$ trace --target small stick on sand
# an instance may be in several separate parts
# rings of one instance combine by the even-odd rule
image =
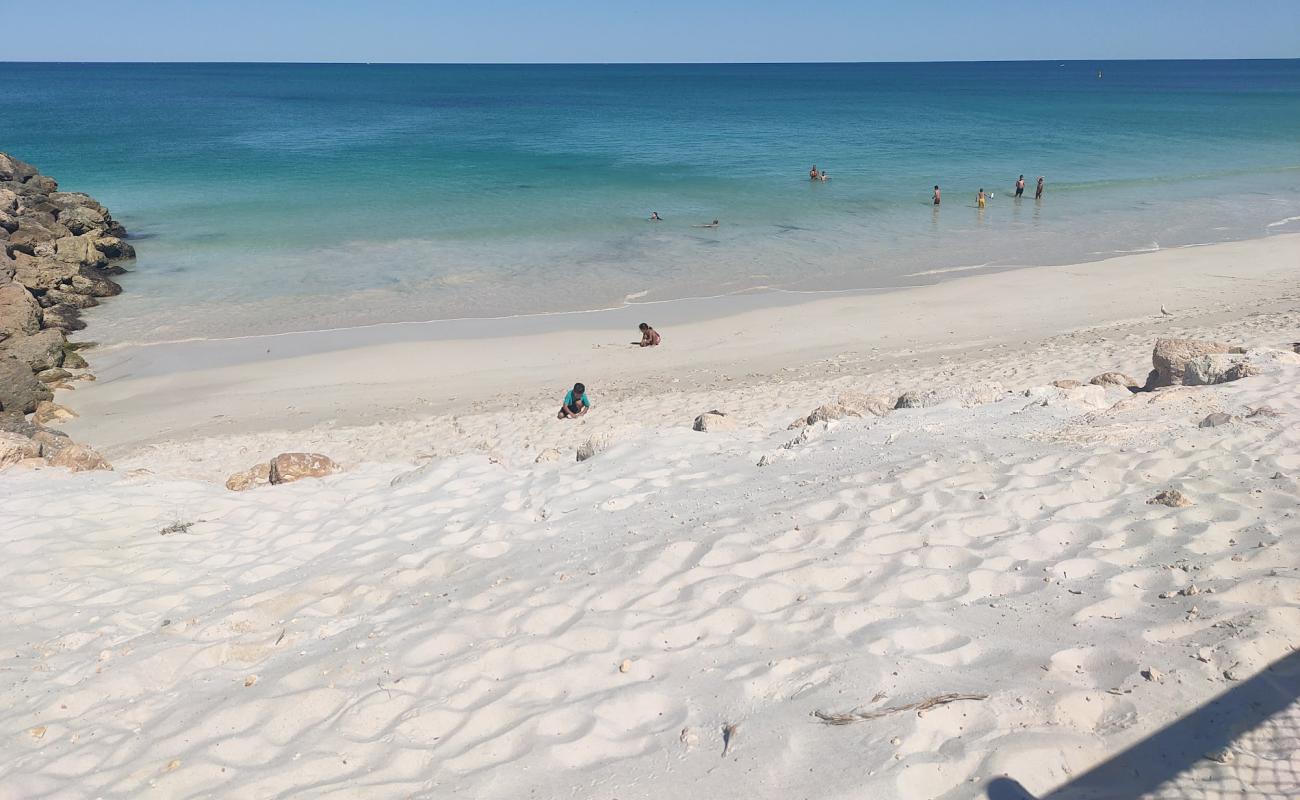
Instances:
[[[931,697],[921,701],[872,711],[856,711],[840,713],[829,713],[817,710],[812,714],[829,725],[845,725],[855,722],[873,720],[890,714],[912,710],[921,711],[963,700],[985,700],[989,695],[979,694],[948,693]]]

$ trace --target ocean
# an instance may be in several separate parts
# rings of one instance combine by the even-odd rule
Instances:
[[[552,313],[761,291],[791,293],[891,288],[1023,265],[1062,265],[1127,253],[1300,231],[1300,60],[713,65],[565,65],[0,64],[6,111],[0,117],[0,147],[107,205],[130,231],[139,254],[123,295],[88,314],[92,337],[105,345],[229,337],[407,321]],[[807,180],[814,162],[832,177],[825,183]],[[1012,199],[1013,182],[1024,173],[1027,197]],[[980,187],[993,195],[981,213],[974,200]],[[1045,175],[1045,198],[1032,200],[1037,176]],[[933,184],[944,190],[940,209],[929,203]]]

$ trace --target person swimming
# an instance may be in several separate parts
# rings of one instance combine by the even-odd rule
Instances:
[[[821,173],[819,171],[817,165],[813,164],[809,172],[809,176],[810,180],[820,180]]]
[[[649,221],[663,221],[657,211],[652,211],[649,218]]]
[[[977,198],[977,205],[979,209],[984,209],[986,205],[986,196],[984,191],[981,186],[979,190]]]
[[[642,340],[635,342],[631,343],[643,347],[649,347],[658,346],[661,342],[661,335],[645,322],[639,324],[639,329],[642,334]]]
[[[932,198],[934,206],[939,206],[941,203],[941,194],[939,185],[935,185],[933,189],[933,193]]]

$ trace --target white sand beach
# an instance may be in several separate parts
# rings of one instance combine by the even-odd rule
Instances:
[[[550,331],[507,320],[425,337],[354,331],[345,348],[324,347],[309,334],[89,353],[100,379],[55,397],[81,416],[63,429],[106,454],[114,472],[11,468],[0,472],[0,665],[0,798],[66,797],[571,798],[975,798],[1003,774],[1041,795],[1261,670],[1300,641],[1300,311],[1300,235],[1136,255],[1095,263],[984,274],[884,294],[842,295],[690,321],[681,309],[646,307],[550,321]],[[1114,370],[1144,381],[1157,337],[1212,339],[1242,347],[1259,374],[1227,383],[1137,392],[1088,380]],[[233,493],[221,485],[227,475],[288,451],[324,452],[344,466],[337,475]],[[816,717],[891,709],[954,692],[978,697],[835,726]],[[587,383],[595,408],[575,423],[554,419],[563,391],[577,379]],[[629,346],[642,315],[664,333],[664,346],[647,351]],[[692,431],[693,418],[714,408],[726,412],[724,430]],[[838,398],[855,412],[788,427]],[[883,412],[903,392],[918,392],[918,406]],[[1169,489],[1185,494],[1189,506],[1148,502]],[[590,441],[598,453],[578,463],[574,451]]]

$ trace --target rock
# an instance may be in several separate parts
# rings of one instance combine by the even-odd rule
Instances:
[[[755,465],[761,467],[769,466],[774,463],[776,459],[774,455],[770,454],[763,454]]]
[[[943,404],[954,404],[961,407],[971,407],[999,401],[1008,393],[1002,384],[991,381],[984,381],[965,386],[948,388],[941,390],[929,390],[922,392],[912,391],[906,392],[897,399],[893,405],[894,409],[913,408],[927,408]]]
[[[8,283],[0,287],[0,340],[16,336],[36,334],[40,329],[41,309],[35,298],[24,286],[18,283]]]
[[[618,669],[620,673],[627,674],[632,668],[632,661],[629,659],[624,659],[620,664]]]
[[[48,401],[40,401],[32,417],[34,423],[42,426],[52,423],[62,422],[77,418],[79,415],[64,406]]]
[[[107,258],[95,245],[96,237],[92,235],[70,235],[58,239],[55,243],[55,256],[57,260],[82,266],[97,267],[107,264]]]
[[[1278,412],[1270,406],[1264,405],[1249,410],[1247,417],[1250,418],[1264,417],[1271,418],[1279,416]]]
[[[546,448],[539,453],[533,463],[546,463],[558,461],[561,456],[561,452],[555,448]]]
[[[1183,384],[1191,386],[1214,385],[1238,380],[1258,374],[1259,370],[1255,365],[1246,361],[1244,356],[1235,354],[1210,354],[1190,360],[1184,365]]]
[[[68,369],[85,369],[89,366],[85,359],[77,352],[71,350],[66,350],[64,357],[63,366]]]
[[[51,458],[60,451],[73,444],[73,440],[64,433],[51,429],[39,428],[31,436],[32,440],[40,446],[42,456],[47,459]]]
[[[74,235],[80,235],[92,232],[97,233],[106,229],[108,225],[102,212],[92,207],[82,207],[70,208],[59,214],[57,220],[63,225]]]
[[[1185,507],[1193,505],[1192,501],[1180,491],[1171,489],[1162,491],[1152,498],[1147,501],[1147,504],[1159,504],[1171,507]]]
[[[1115,386],[1116,387],[1127,388],[1139,386],[1138,382],[1123,373],[1115,371],[1108,371],[1095,376],[1089,380],[1089,384],[1105,387]]]
[[[1226,747],[1208,752],[1204,755],[1205,759],[1221,764],[1232,764],[1235,760],[1235,755],[1231,749]]]
[[[60,261],[47,257],[40,257],[21,252],[15,254],[15,269],[14,280],[35,291],[59,289],[70,286],[72,279],[80,274],[78,265]]]
[[[6,354],[16,358],[28,366],[29,371],[38,372],[62,366],[64,359],[65,336],[60,329],[46,329],[29,336],[15,336],[0,343],[0,354]]]
[[[271,464],[263,463],[246,470],[232,474],[225,483],[227,489],[233,491],[243,491],[253,488],[270,484]]]
[[[30,367],[25,363],[3,352],[0,352],[0,411],[16,411],[24,414],[33,412],[40,401],[53,399],[51,390],[35,378]]]
[[[1244,352],[1239,348],[1235,348],[1225,343],[1207,340],[1161,338],[1157,340],[1153,352],[1153,380],[1148,380],[1147,389],[1183,384],[1188,363],[1207,355]]]
[[[1155,682],[1161,682],[1164,676],[1162,672],[1153,667],[1148,667],[1140,671],[1141,676],[1148,681]]]
[[[870,395],[855,393],[843,393],[832,403],[825,404],[815,409],[807,416],[790,425],[788,429],[792,429],[815,424],[822,421],[835,420],[852,417],[883,416],[889,413],[895,406],[895,399],[882,395]]]
[[[914,391],[908,391],[899,396],[894,405],[894,409],[900,409],[921,408],[925,406],[925,398],[921,393]]]
[[[103,236],[96,241],[95,245],[108,259],[133,259],[136,255],[134,247],[116,236]]]
[[[1062,379],[1060,380],[1053,381],[1051,385],[1060,389],[1072,389],[1077,388],[1082,385],[1080,381],[1072,379]]]
[[[38,174],[33,176],[24,182],[26,189],[35,194],[47,195],[58,190],[58,184],[54,179],[48,176]]]
[[[71,291],[98,298],[111,297],[121,293],[121,286],[115,282],[101,275],[87,274],[83,272],[72,277],[68,283]]]
[[[40,428],[27,420],[25,413],[14,411],[0,411],[0,432],[16,433],[28,438],[37,432]]]
[[[65,305],[80,310],[97,306],[98,302],[94,297],[57,289],[46,290],[40,300],[42,305],[48,308],[58,305]]]
[[[713,410],[695,417],[693,425],[693,431],[708,432],[734,430],[738,427],[735,420],[722,411]]]
[[[48,460],[51,466],[65,468],[73,472],[112,469],[105,459],[90,447],[78,444],[70,444],[56,451]]]
[[[28,438],[16,433],[0,432],[0,469],[16,464],[27,459],[41,457],[40,445]]]
[[[591,459],[596,455],[606,450],[610,446],[611,442],[610,438],[604,434],[593,434],[588,440],[578,447],[576,451],[576,461],[580,462]]]
[[[1232,415],[1222,412],[1214,412],[1205,417],[1199,424],[1198,427],[1203,428],[1209,428],[1229,424],[1235,420]]]
[[[331,459],[321,454],[296,452],[279,454],[271,460],[268,477],[271,484],[276,485],[293,482],[305,478],[320,478],[340,471],[341,467]]]
[[[18,183],[24,183],[40,173],[36,168],[5,153],[0,152],[0,181],[14,181]]]
[[[79,310],[73,306],[60,304],[42,310],[41,320],[44,327],[56,329],[66,332],[71,332],[85,329],[86,323],[81,320]]]

